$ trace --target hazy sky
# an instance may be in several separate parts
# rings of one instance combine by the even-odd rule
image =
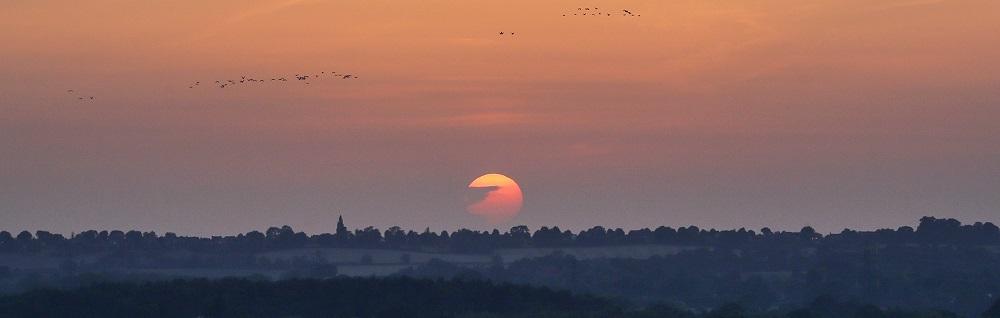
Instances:
[[[495,227],[465,212],[463,196],[467,183],[486,172],[500,172],[517,180],[525,194],[522,215],[498,227],[555,225],[575,229],[597,225],[632,228],[660,225],[794,229],[810,224],[823,232],[914,224],[921,215],[956,217],[965,222],[1000,220],[1000,0],[814,0],[547,1],[99,0],[8,0],[0,2],[0,230],[44,229],[66,233],[88,229],[134,229],[191,234],[238,233],[284,223],[308,232],[331,232],[340,213],[351,226],[449,229]],[[189,90],[190,83],[253,76],[264,78],[318,71],[354,72],[361,79],[220,89],[204,86]],[[630,10],[642,17],[567,16],[583,6]],[[67,89],[97,98],[81,103]]]

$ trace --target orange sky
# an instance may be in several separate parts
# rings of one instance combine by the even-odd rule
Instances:
[[[0,223],[10,229],[47,228],[62,231],[109,227],[167,230],[190,233],[234,232],[286,223],[305,230],[326,231],[340,212],[359,225],[447,228],[485,226],[465,217],[460,194],[468,180],[491,170],[515,177],[532,200],[514,223],[583,227],[597,224],[632,227],[656,224],[796,228],[808,224],[823,229],[908,224],[927,214],[997,222],[1000,152],[1000,2],[954,0],[692,1],[333,1],[313,0],[233,1],[17,0],[0,3],[0,143],[5,154],[0,176]],[[360,80],[235,89],[186,88],[191,82],[322,70],[355,73]],[[586,6],[634,11],[642,17],[562,17]],[[81,103],[65,94],[70,88],[96,97],[95,103]]]

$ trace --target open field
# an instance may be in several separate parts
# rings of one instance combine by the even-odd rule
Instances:
[[[256,256],[275,260],[279,259],[290,260],[297,258],[321,258],[335,264],[360,264],[366,256],[370,257],[370,264],[422,264],[434,259],[456,264],[492,264],[494,257],[498,257],[506,264],[523,259],[541,257],[557,253],[574,256],[578,259],[616,258],[645,259],[655,256],[673,255],[685,250],[697,249],[700,247],[656,245],[632,245],[628,246],[553,248],[530,248],[500,249],[488,254],[433,253],[396,250],[372,249],[318,248],[304,248],[262,253]],[[404,261],[405,257],[409,257],[409,262]]]
[[[408,267],[426,263],[434,259],[438,259],[450,263],[471,267],[492,265],[497,256],[505,265],[523,259],[542,257],[556,252],[571,255],[579,259],[618,258],[644,259],[659,255],[672,255],[695,247],[655,245],[635,246],[556,248],[530,248],[502,249],[486,254],[437,253],[399,250],[334,248],[303,248],[257,253],[254,257],[275,261],[318,260],[337,265],[340,274],[351,276],[383,276],[390,275]],[[93,254],[64,257],[44,255],[1,254],[0,265],[17,270],[58,270],[61,264],[69,260],[81,266],[94,265],[103,255]],[[219,277],[260,275],[277,278],[285,271],[262,269],[175,268],[148,268],[138,269],[120,268],[129,272],[157,274],[175,276],[217,278]],[[171,252],[163,255],[169,258],[180,258],[197,257],[198,253],[182,252]]]

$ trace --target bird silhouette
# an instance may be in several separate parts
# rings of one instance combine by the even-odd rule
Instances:
[[[259,79],[255,76],[247,75],[242,75],[238,80],[234,79],[230,79],[214,80],[215,86],[221,89],[238,86],[253,87],[259,87],[259,85],[254,85],[250,86],[250,84],[264,84],[270,82],[275,84],[289,82],[289,78],[284,76],[275,76],[268,79]],[[355,79],[359,77],[349,74],[339,74],[335,71],[320,71],[313,74],[308,74],[296,73],[293,78],[297,82],[301,82],[305,85],[310,85],[315,81],[326,78],[325,74],[329,74],[336,79]],[[187,86],[190,90],[199,86],[202,81],[195,81]]]
[[[81,94],[81,93],[74,89],[69,89],[65,91],[67,94],[71,94],[71,98],[75,98],[75,100],[83,102],[88,102],[95,99],[95,97],[94,96],[86,95]]]
[[[628,9],[623,9],[620,11],[613,10],[609,11],[604,11],[599,8],[601,7],[577,7],[576,11],[570,12],[564,12],[561,16],[594,16],[607,17],[616,16],[615,12],[621,12],[621,16],[628,17],[641,17],[641,15],[635,13]]]

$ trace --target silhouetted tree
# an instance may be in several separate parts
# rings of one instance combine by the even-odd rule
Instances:
[[[982,314],[982,318],[1000,318],[1000,298],[997,299],[997,300],[993,302],[992,306]]]
[[[821,235],[816,232],[813,228],[809,226],[805,226],[800,230],[799,234],[801,239],[808,241],[815,240],[821,238]]]

